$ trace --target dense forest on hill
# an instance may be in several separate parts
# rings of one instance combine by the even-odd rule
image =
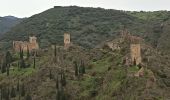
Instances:
[[[64,33],[67,32],[71,34],[72,42],[87,48],[92,48],[104,41],[108,39],[113,38],[125,27],[133,34],[139,35],[146,39],[150,43],[155,47],[162,49],[162,46],[167,49],[170,48],[165,44],[168,43],[168,39],[164,39],[165,37],[168,38],[168,34],[169,19],[170,13],[167,11],[144,12],[143,11],[139,12],[133,12],[116,10],[99,8],[86,8],[74,6],[66,7],[55,6],[55,7],[43,12],[39,14],[33,15],[32,17],[25,19],[19,24],[13,28],[3,36],[1,38],[1,42],[6,45],[3,45],[3,48],[9,48],[12,40],[27,40],[29,35],[34,35],[38,37],[41,47],[48,47],[50,44],[55,42],[60,45],[64,42],[62,38]],[[8,41],[10,43],[5,43]]]
[[[167,11],[145,12],[133,12],[116,10],[99,8],[86,8],[74,6],[66,7],[55,6],[55,7],[48,10],[25,19],[0,37],[0,50],[5,51],[0,53],[0,98],[7,100],[86,100],[164,100],[169,100],[170,94],[170,56],[163,54],[168,54],[170,50],[169,41],[170,43],[170,18],[169,20],[170,13]],[[140,48],[141,50],[141,62],[137,65],[134,59],[133,63],[132,60],[130,46],[130,41],[124,38],[119,37],[121,31],[126,28],[131,34],[144,38],[144,42],[141,42]],[[28,49],[24,52],[21,47],[18,53],[12,50],[12,40],[21,40],[25,41],[33,35],[37,36],[40,47],[46,49],[40,49],[35,52]],[[63,36],[66,32],[71,34],[71,41],[73,44],[67,49],[58,45],[63,45]],[[106,44],[109,42],[117,45],[114,50]],[[51,44],[53,44],[53,48],[51,48]]]
[[[28,36],[32,35],[36,35],[38,38],[41,45],[41,47],[45,47],[52,43],[52,42],[56,42],[58,44],[62,44],[63,40],[62,38],[64,33],[67,32],[71,34],[72,42],[73,42],[80,45],[84,47],[90,48],[94,47],[99,44],[103,41],[113,37],[117,34],[119,34],[119,31],[125,26],[133,33],[140,34],[145,32],[144,28],[144,21],[137,18],[128,14],[123,11],[113,10],[107,10],[100,8],[85,8],[73,6],[69,7],[55,7],[48,10],[39,14],[33,16],[24,20],[1,38],[1,41],[24,40],[28,39]]]

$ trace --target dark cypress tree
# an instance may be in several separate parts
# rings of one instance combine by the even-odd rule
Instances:
[[[6,100],[9,100],[10,98],[10,91],[8,86],[7,91]]]
[[[10,52],[8,51],[7,50],[5,58],[6,64],[7,76],[9,76],[9,72],[10,64],[12,61],[12,57]]]
[[[20,68],[25,68],[26,67],[24,59],[21,59],[20,62]]]
[[[24,54],[23,56],[23,51],[20,45],[20,59],[23,59]]]
[[[82,73],[82,68],[81,64],[78,68],[79,74],[80,76]]]
[[[133,63],[136,67],[136,59],[134,57],[134,61]]]
[[[5,60],[6,58],[6,63],[9,64],[12,62],[12,56],[10,52],[8,50],[6,53]]]
[[[61,82],[62,86],[66,86],[66,80],[65,73],[63,71],[61,78]]]
[[[25,100],[32,100],[32,97],[28,94],[27,93]]]
[[[18,60],[17,66],[18,68],[18,72],[20,69],[20,62]]]
[[[30,55],[29,47],[27,45],[27,59],[29,59]]]
[[[64,90],[62,86],[61,85],[60,94],[60,100],[65,100]]]
[[[54,49],[54,63],[56,63],[57,57],[56,59],[57,53],[56,43],[55,42]]]
[[[78,66],[76,61],[74,61],[75,69],[75,76],[78,76]]]
[[[83,61],[81,61],[82,74],[85,74],[85,66]]]
[[[7,87],[3,86],[1,92],[1,100],[6,99],[6,88]]]
[[[34,56],[33,63],[33,67],[35,70],[35,65],[36,61],[35,60],[35,54]]]
[[[61,100],[60,97],[61,99],[61,94],[59,89],[57,89],[56,98],[56,100]]]
[[[56,89],[59,89],[59,83],[58,74],[56,77]]]
[[[6,72],[6,63],[4,59],[1,66],[1,72],[4,73]]]
[[[51,70],[50,68],[49,78],[52,79],[52,77],[53,79]]]
[[[10,65],[8,63],[6,69],[7,67],[7,76],[9,76],[9,69]]]
[[[11,98],[16,97],[15,88],[13,86],[11,89],[11,93],[10,94]]]
[[[3,90],[1,86],[1,100],[3,99]]]
[[[26,85],[22,84],[21,89],[21,96],[25,96],[25,86]]]
[[[17,87],[17,92],[21,91],[20,90],[20,85],[19,80],[18,78]]]

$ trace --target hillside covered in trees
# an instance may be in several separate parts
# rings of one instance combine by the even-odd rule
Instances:
[[[167,11],[145,12],[133,12],[114,10],[110,9],[94,8],[86,8],[74,6],[66,7],[55,6],[55,7],[43,12],[39,14],[34,15],[31,17],[24,20],[1,38],[1,42],[5,44],[3,48],[7,48],[11,46],[11,41],[16,40],[25,40],[31,35],[36,35],[39,39],[42,48],[47,47],[52,43],[56,42],[58,44],[62,44],[62,37],[65,32],[71,33],[72,42],[73,42],[87,48],[92,48],[104,41],[110,38],[113,38],[125,27],[132,33],[143,37],[144,38],[155,47],[157,47],[162,50],[168,51],[170,48],[167,44],[169,41],[168,29],[169,25],[169,19],[170,13]],[[8,41],[10,43],[5,43]]]
[[[170,96],[170,66],[169,55],[167,55],[170,49],[168,44],[170,40],[169,30],[170,14],[168,11],[147,12],[134,12],[97,8],[86,8],[73,6],[65,7],[55,6],[55,7],[26,19],[14,27],[0,38],[0,48],[2,51],[0,54],[0,98],[7,100],[11,99],[12,100],[141,100],[145,99],[154,100],[168,100]],[[118,44],[119,49],[113,50],[104,44],[109,41],[118,39],[123,40],[120,37],[120,32],[125,28],[132,34],[143,38],[144,40],[141,45],[142,64],[136,64],[134,63],[128,66],[125,64],[124,60],[130,53],[130,46],[129,42],[125,40]],[[20,48],[19,52],[16,52],[11,49],[13,40],[26,40],[33,35],[37,36],[41,49],[37,51],[31,51],[27,48],[25,52]],[[63,49],[63,35],[66,31],[71,34],[71,42],[74,44],[67,50]],[[143,75],[136,77],[135,74],[142,68],[144,68]],[[50,48],[52,44],[54,48]],[[116,42],[112,44],[118,43]]]
[[[15,27],[9,32],[2,37],[1,36],[1,41],[23,40],[27,39],[29,35],[36,35],[39,39],[39,41],[41,45],[41,47],[46,47],[50,44],[54,42],[58,44],[62,44],[62,38],[64,33],[67,32],[71,34],[72,42],[73,42],[87,48],[92,48],[99,44],[103,41],[115,36],[115,35],[120,33],[119,32],[125,25],[133,34],[137,33],[139,34],[144,33],[145,30],[143,29],[144,25],[144,22],[136,17],[130,15],[123,11],[113,10],[107,10],[100,8],[86,8],[73,6],[69,7],[60,7],[56,6],[56,7],[50,9],[46,11],[39,14],[33,16],[27,19],[23,20],[20,24]]]
[[[0,35],[6,33],[8,31],[17,24],[21,21],[21,19],[16,17],[10,16],[6,16],[4,17],[0,17]]]

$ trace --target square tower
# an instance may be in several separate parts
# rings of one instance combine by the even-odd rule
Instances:
[[[68,48],[70,45],[70,34],[68,33],[64,33],[64,48]]]
[[[131,43],[130,48],[131,53],[130,51],[131,54],[131,58],[133,64],[135,61],[136,65],[137,65],[141,63],[141,48],[140,44],[132,44]]]
[[[37,38],[34,36],[30,37],[29,38],[29,42],[32,43],[37,43]]]

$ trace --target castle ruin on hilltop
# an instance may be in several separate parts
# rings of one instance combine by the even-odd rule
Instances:
[[[142,41],[144,40],[140,37],[131,35],[129,31],[127,29],[123,29],[125,30],[121,31],[121,36],[122,40],[129,42],[131,44],[140,44],[141,40]]]
[[[39,49],[39,46],[37,42],[37,38],[34,36],[31,37],[29,37],[29,42],[27,41],[13,41],[13,49],[17,52],[19,52],[21,48],[23,51],[27,51],[28,48],[29,50],[30,51]]]
[[[70,34],[68,33],[64,33],[64,48],[67,49],[70,47],[71,44],[70,40],[71,42],[70,38]]]
[[[131,35],[130,32],[128,32],[125,28],[121,33],[121,35],[122,39],[130,44],[130,56],[131,60],[130,58],[132,64],[136,63],[135,64],[137,65],[141,63],[142,62],[141,53],[141,41],[143,41],[143,39],[139,37]]]
[[[141,63],[142,62],[141,57],[141,48],[140,44],[131,44],[130,46],[130,50],[131,58],[132,62],[133,62],[137,65]]]

